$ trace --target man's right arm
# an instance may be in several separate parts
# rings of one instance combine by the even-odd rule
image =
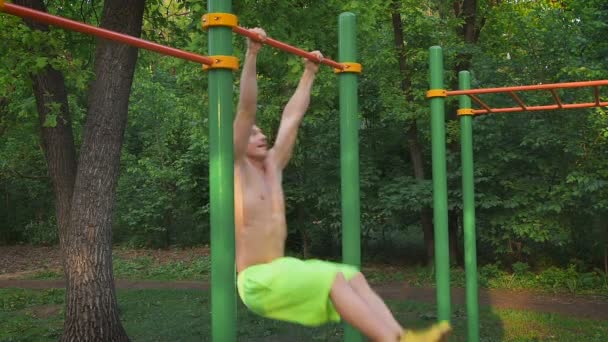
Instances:
[[[255,123],[257,107],[257,79],[256,64],[257,54],[262,44],[248,39],[248,45],[241,75],[240,86],[240,96],[233,128],[234,140],[234,157],[235,161],[239,160],[245,156],[252,127]],[[257,33],[261,39],[265,39],[265,32],[260,29],[253,29],[252,31]]]

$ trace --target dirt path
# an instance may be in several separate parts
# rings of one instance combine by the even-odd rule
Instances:
[[[554,313],[581,318],[608,320],[608,299],[595,296],[582,296],[562,295],[554,296],[526,291],[494,290],[481,289],[479,295],[479,303],[481,307],[492,307],[506,309],[527,310],[548,313]],[[390,284],[374,284],[373,286],[384,299],[407,301],[406,300],[435,303],[435,290],[431,288],[419,288],[409,287],[402,283],[394,283]],[[121,289],[199,289],[205,291],[209,290],[209,284],[205,282],[189,281],[139,281],[117,280],[115,285]],[[10,280],[0,280],[0,288],[20,288],[33,289],[64,288],[64,280],[27,280],[14,279]],[[461,288],[456,288],[451,290],[451,297],[453,305],[465,305],[465,291]]]
[[[564,294],[555,295],[541,294],[523,290],[496,290],[480,289],[479,298],[479,306],[563,314],[574,317],[608,320],[608,298],[604,296],[576,296]],[[20,279],[30,274],[46,270],[55,270],[60,269],[60,256],[58,247],[0,246],[0,288],[22,288],[33,289],[64,288],[64,280],[30,280]],[[201,247],[187,250],[127,250],[115,249],[114,254],[126,259],[144,256],[150,257],[157,262],[164,262],[179,261],[189,262],[198,257],[208,254],[208,248]],[[373,287],[386,299],[407,301],[408,300],[432,303],[436,301],[434,289],[409,287],[405,282],[394,283],[374,284]],[[208,290],[208,284],[200,281],[138,281],[116,280],[116,287],[124,289],[195,289]],[[452,305],[465,305],[465,293],[463,288],[453,288],[451,294]]]

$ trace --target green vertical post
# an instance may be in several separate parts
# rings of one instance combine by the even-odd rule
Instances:
[[[477,269],[476,237],[475,222],[474,179],[473,154],[472,115],[460,115],[461,131],[461,151],[462,173],[463,207],[463,216],[466,282],[466,302],[468,333],[468,342],[474,342],[479,341],[479,325]],[[459,74],[459,89],[463,90],[470,89],[470,75],[468,71],[461,71]],[[461,95],[459,99],[459,105],[460,109],[471,109],[471,99],[466,95]]]
[[[211,271],[211,328],[212,342],[236,342],[236,316],[234,206],[234,174],[233,139],[232,122],[234,113],[233,102],[233,75],[230,69],[210,69],[208,77],[209,103],[210,165],[210,191],[211,255],[212,262]],[[209,55],[233,55],[231,27],[208,27]],[[232,0],[209,0],[208,5],[208,13],[232,13]]]
[[[430,99],[431,115],[432,159],[433,191],[434,228],[435,248],[435,261],[438,321],[449,321],[451,316],[450,301],[450,277],[448,231],[446,158],[445,135],[445,96],[435,96]],[[430,50],[430,89],[439,90],[444,88],[443,71],[444,73],[442,48],[434,45]]]
[[[358,74],[349,72],[339,73],[340,122],[341,152],[341,187],[342,209],[342,242],[343,262],[360,268],[361,261],[360,246],[360,205],[359,182],[359,160],[358,137],[359,122],[358,117],[358,95],[357,90]],[[356,16],[349,12],[344,12],[339,17],[339,62],[356,62],[357,57],[356,34]],[[345,341],[351,342],[362,341],[362,335],[351,326],[345,325]]]

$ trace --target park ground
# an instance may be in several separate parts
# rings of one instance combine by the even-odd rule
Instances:
[[[207,340],[209,333],[210,313],[208,283],[209,267],[209,249],[204,247],[184,249],[156,250],[120,248],[114,250],[114,266],[122,321],[133,340],[144,341]],[[510,286],[503,281],[504,286],[481,287],[479,295],[480,309],[480,333],[483,341],[608,341],[608,295],[601,290],[582,293]],[[8,246],[0,248],[0,341],[55,341],[61,332],[63,316],[64,287],[61,274],[59,250],[55,247]],[[399,320],[410,326],[419,327],[427,325],[435,319],[435,292],[432,286],[432,274],[419,269],[403,268],[393,265],[372,264],[362,268],[375,288],[395,312]],[[236,331],[240,341],[341,341],[342,329],[338,324],[313,329],[262,319],[250,313],[239,303],[238,308],[239,325]],[[451,294],[453,318],[452,322],[455,328],[454,341],[466,341],[466,314],[464,288],[454,287]]]

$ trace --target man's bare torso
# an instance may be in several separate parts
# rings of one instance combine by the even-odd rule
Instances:
[[[269,262],[284,255],[284,247],[287,234],[286,226],[284,197],[282,187],[282,176],[281,171],[274,167],[267,156],[263,169],[255,166],[251,161],[246,158],[235,165],[235,215],[236,261],[237,273],[252,265]]]

